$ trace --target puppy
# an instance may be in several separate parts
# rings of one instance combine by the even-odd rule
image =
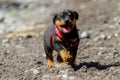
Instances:
[[[44,33],[43,41],[44,45],[44,47],[46,55],[47,62],[47,66],[52,68],[53,66],[54,68],[53,57],[53,50],[57,51],[58,55],[57,57],[57,61],[61,64],[59,65],[65,64],[73,66],[72,65],[74,64],[77,53],[78,46],[79,44],[79,40],[80,40],[79,38],[78,31],[76,27],[76,21],[77,21],[79,16],[77,12],[65,9],[63,10],[62,10],[55,14],[53,18],[53,25],[47,28],[45,32]]]

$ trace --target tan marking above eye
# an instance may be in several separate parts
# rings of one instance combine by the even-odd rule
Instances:
[[[65,24],[65,21],[63,20],[56,20],[55,23],[57,26],[60,26]]]
[[[75,19],[71,21],[72,25],[74,26],[76,23],[76,19]]]
[[[64,16],[63,12],[62,14],[61,12],[61,16]]]

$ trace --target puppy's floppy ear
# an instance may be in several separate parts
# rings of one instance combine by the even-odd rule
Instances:
[[[77,20],[78,20],[79,16],[77,12],[75,11],[73,11],[73,14],[76,19]]]
[[[53,17],[53,24],[55,24],[55,21],[57,17],[57,13],[55,13]]]

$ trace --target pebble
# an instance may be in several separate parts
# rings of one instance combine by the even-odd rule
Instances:
[[[9,50],[5,50],[4,53],[4,55],[7,55],[11,52]]]
[[[63,79],[67,79],[68,78],[68,74],[67,73],[63,75],[62,76]]]
[[[96,53],[98,54],[97,55],[101,56],[101,55],[105,53],[105,51],[100,51]]]
[[[87,71],[87,66],[82,66],[81,69],[81,71],[86,73]]]
[[[33,69],[33,74],[39,74],[39,70],[35,69]]]
[[[120,35],[117,33],[115,33],[114,36],[117,37]]]
[[[70,78],[69,76],[69,80],[77,80],[75,76],[71,76]]]
[[[6,17],[0,16],[0,23],[4,22],[5,18]]]
[[[47,75],[43,75],[41,79],[44,80],[49,80],[50,75],[46,74]],[[52,75],[52,77],[53,77],[53,76]]]
[[[80,38],[84,39],[85,38],[89,38],[90,36],[90,34],[88,32],[84,31],[80,36]]]
[[[11,41],[8,39],[3,39],[2,42],[3,44],[8,43]]]
[[[46,54],[44,53],[41,55],[44,57],[46,57]]]
[[[113,54],[116,55],[120,53],[116,50],[118,49],[113,49]]]
[[[38,69],[29,69],[31,70],[26,70],[25,73],[30,72],[32,72],[34,75],[35,73],[35,75],[40,73]]]
[[[107,37],[105,34],[102,34],[101,33],[100,38],[105,40]]]
[[[112,37],[113,36],[109,35],[108,36],[104,34],[102,34],[100,35],[95,38],[94,37],[94,41],[97,41],[103,39],[101,40],[111,39]]]
[[[114,70],[114,67],[110,67],[109,70],[111,72],[115,71]]]
[[[115,27],[115,25],[110,25],[109,27],[110,29],[114,29]]]
[[[61,0],[52,0],[53,2],[57,4],[61,2]]]
[[[21,9],[23,9],[28,8],[28,4],[24,3],[20,3],[22,4],[18,7]]]
[[[70,73],[70,72],[74,72],[74,69],[72,67],[65,70]]]
[[[109,39],[112,39],[112,35],[108,35],[107,38],[107,39],[111,40]]]
[[[76,80],[76,78],[77,77],[68,75],[73,72],[69,69],[65,69],[67,70],[63,70],[59,71],[59,73],[58,77],[60,77],[64,80]]]
[[[5,33],[5,26],[6,28],[5,24],[0,24],[0,34],[1,34]]]
[[[104,42],[100,41],[94,44],[95,46],[99,46],[103,44],[103,43]]]

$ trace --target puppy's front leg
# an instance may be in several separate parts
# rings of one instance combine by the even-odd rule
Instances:
[[[54,50],[55,49],[58,53],[58,61],[61,63],[59,64],[64,63],[65,63],[69,65],[71,63],[72,57],[72,56],[67,50],[64,46],[61,40],[56,37],[53,43]]]
[[[72,57],[69,52],[65,49],[61,50],[60,49],[59,53],[61,57],[65,63],[69,64],[71,59],[72,59]]]

